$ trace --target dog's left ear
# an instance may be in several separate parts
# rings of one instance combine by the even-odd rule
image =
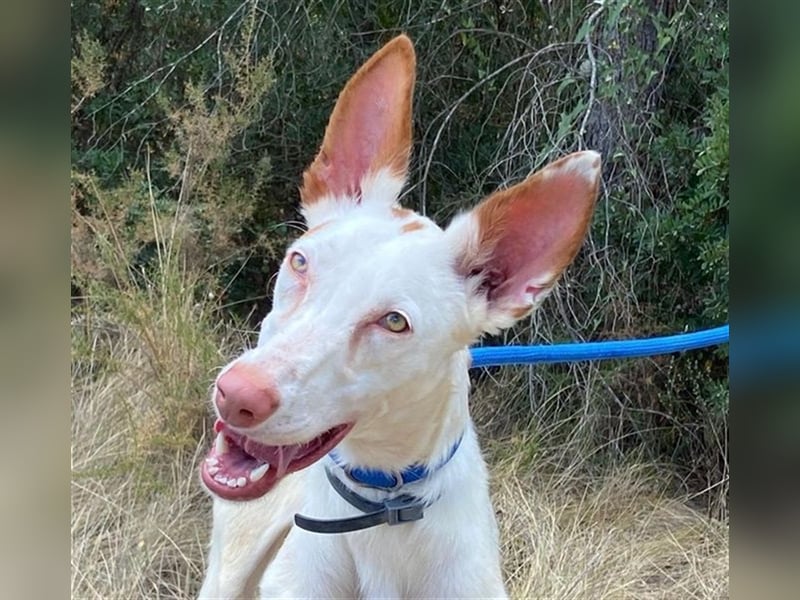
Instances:
[[[396,201],[406,178],[411,148],[413,91],[415,79],[415,54],[412,42],[407,36],[401,35],[394,38],[373,55],[351,78],[341,92],[329,120],[319,153],[303,175],[303,184],[300,190],[303,212],[308,225],[312,226],[349,205],[364,203],[385,204],[387,209]]]
[[[455,253],[457,273],[466,280],[471,320],[477,330],[472,333],[493,332],[509,326],[535,309],[551,290],[561,274],[576,255],[585,237],[599,190],[601,160],[598,152],[586,151],[572,154],[550,164],[513,187],[494,193],[470,212],[456,218],[446,231],[449,244]]]

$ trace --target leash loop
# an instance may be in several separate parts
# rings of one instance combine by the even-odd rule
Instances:
[[[295,524],[302,529],[316,533],[337,534],[357,531],[384,524],[397,525],[422,519],[424,505],[418,500],[405,504],[399,499],[386,501],[386,505],[382,510],[355,517],[331,520],[317,519],[298,514],[294,516]]]

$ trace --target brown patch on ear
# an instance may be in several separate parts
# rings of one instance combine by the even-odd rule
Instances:
[[[303,176],[303,184],[300,190],[301,202],[307,206],[316,202],[326,195],[360,197],[360,182],[366,174],[385,168],[402,179],[407,171],[410,154],[412,129],[411,115],[416,62],[413,45],[407,36],[401,35],[392,40],[372,56],[350,79],[340,94],[329,121],[320,151]]]
[[[392,216],[396,218],[403,219],[413,216],[415,214],[413,210],[405,208],[398,206],[393,206],[391,210]]]
[[[408,233],[422,229],[426,226],[422,221],[412,221],[403,225],[401,228],[402,233]]]
[[[511,310],[511,316],[517,320],[521,319],[526,316],[532,311],[532,307],[519,307]]]
[[[460,271],[466,275],[483,272],[489,300],[503,297],[517,297],[527,293],[537,294],[553,285],[562,272],[575,257],[586,235],[599,189],[600,171],[599,155],[593,152],[579,152],[555,161],[522,182],[508,189],[496,192],[480,204],[474,211],[478,223],[479,235],[477,251],[462,256]]]

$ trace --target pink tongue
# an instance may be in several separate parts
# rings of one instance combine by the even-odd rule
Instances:
[[[278,478],[284,476],[289,464],[293,460],[300,450],[300,446],[295,445],[287,447],[279,447],[278,449],[279,459],[277,469]]]
[[[248,439],[244,443],[244,451],[262,461],[266,462],[270,464],[270,469],[275,469],[275,473],[278,479],[285,475],[290,463],[297,455],[303,447],[302,445],[276,446],[265,446],[252,441]]]

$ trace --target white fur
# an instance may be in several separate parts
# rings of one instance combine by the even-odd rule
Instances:
[[[256,365],[277,383],[282,405],[271,417],[247,435],[271,444],[300,443],[341,422],[357,423],[336,449],[342,459],[353,465],[398,469],[420,461],[433,465],[442,461],[456,440],[464,437],[453,459],[427,479],[409,486],[409,493],[436,500],[420,522],[337,535],[314,534],[293,527],[261,581],[261,597],[503,597],[497,530],[489,498],[487,472],[468,413],[468,345],[481,330],[479,302],[468,298],[469,285],[453,271],[458,233],[447,235],[428,219],[413,215],[424,227],[404,233],[401,227],[411,221],[391,213],[402,183],[383,173],[371,179],[361,203],[329,200],[312,215],[326,226],[294,243],[287,252],[301,251],[308,259],[309,269],[301,278],[285,262],[277,278],[272,312],[264,319],[258,345],[234,361]],[[323,460],[290,476],[260,500],[238,503],[216,499],[209,566],[201,597],[246,597],[296,512],[324,519],[353,516],[356,511],[336,494],[325,479]],[[375,326],[365,328],[355,349],[350,350],[354,329],[368,315],[381,315],[395,309],[408,316],[413,332],[398,336]],[[359,492],[378,500],[382,492],[364,489]]]
[[[510,325],[519,317],[487,303],[473,279],[455,272],[463,254],[479,252],[476,219],[471,213],[458,218],[445,232],[425,217],[393,211],[403,180],[384,170],[363,180],[361,198],[325,198],[305,208],[308,223],[323,226],[289,246],[287,257],[298,251],[307,258],[307,270],[300,275],[285,260],[276,281],[272,310],[263,321],[258,344],[233,362],[269,379],[280,402],[277,410],[257,426],[242,433],[269,445],[304,443],[338,424],[355,423],[351,431],[336,448],[340,458],[353,466],[397,470],[416,463],[438,466],[461,435],[464,439],[452,459],[425,479],[403,491],[433,501],[422,521],[337,535],[311,533],[292,526],[293,513],[324,519],[356,516],[356,510],[339,497],[327,482],[324,471],[325,459],[289,476],[259,500],[237,503],[216,499],[209,566],[200,597],[250,597],[259,578],[261,597],[382,598],[504,597],[497,529],[489,495],[487,471],[468,412],[468,345],[482,333]],[[391,311],[401,311],[410,322],[411,332],[396,335],[379,326],[380,317]],[[379,501],[384,492],[363,488],[358,493]],[[542,299],[530,298],[532,309]]]
[[[302,213],[309,228],[314,227],[326,221],[347,215],[353,208],[360,208],[362,212],[372,212],[383,216],[387,207],[391,207],[397,200],[405,182],[404,178],[393,175],[389,168],[383,168],[364,177],[361,183],[361,194],[359,198],[339,197],[328,196],[302,208]]]
[[[258,594],[259,580],[267,564],[272,560],[289,529],[294,512],[294,500],[299,492],[300,478],[287,477],[268,494],[258,499],[247,502],[232,502],[218,498],[214,498],[212,541],[208,567],[204,582],[199,594],[199,598],[255,598]]]
[[[593,184],[598,178],[600,174],[601,161],[601,157],[598,152],[590,150],[572,154],[569,160],[565,161],[558,166],[551,166],[552,171],[548,170],[543,171],[544,174],[553,175],[561,168],[568,172],[576,173],[582,176],[588,183]]]

